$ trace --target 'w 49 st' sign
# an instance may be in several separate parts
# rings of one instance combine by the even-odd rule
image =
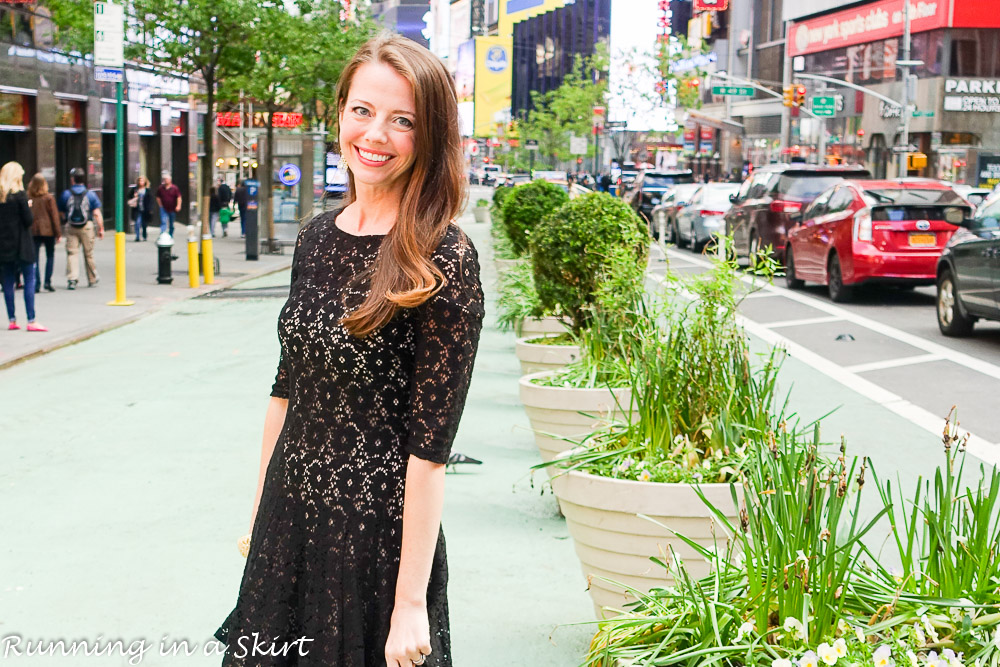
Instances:
[[[693,0],[693,9],[695,12],[704,11],[721,11],[728,10],[729,0]]]

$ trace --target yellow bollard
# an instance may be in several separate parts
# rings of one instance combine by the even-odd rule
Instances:
[[[205,284],[214,284],[214,269],[213,242],[211,234],[205,234],[202,238],[202,252],[203,272]]]
[[[200,286],[198,266],[198,243],[197,236],[192,234],[188,236],[189,287],[196,288]]]
[[[127,306],[134,305],[134,302],[126,300],[126,267],[125,260],[126,234],[123,232],[116,232],[115,237],[115,299],[107,304],[111,306]]]

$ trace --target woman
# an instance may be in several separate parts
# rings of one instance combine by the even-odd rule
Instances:
[[[15,285],[19,275],[24,275],[24,288],[23,292],[28,322],[27,330],[33,332],[43,332],[48,330],[35,321],[34,301],[35,297],[35,261],[36,251],[31,232],[33,219],[28,200],[23,189],[24,170],[18,162],[7,162],[0,170],[0,279],[9,322],[8,330],[20,329],[15,317]]]
[[[61,238],[61,224],[54,195],[50,194],[47,182],[42,174],[38,173],[33,176],[28,189],[29,204],[33,217],[31,232],[35,247],[35,293],[39,293],[41,284],[40,275],[40,251],[44,245],[46,252],[46,262],[44,286],[47,292],[55,292],[51,282],[54,266],[55,245]]]
[[[340,145],[350,172],[347,207],[318,215],[300,231],[294,255],[290,294],[278,321],[281,355],[265,421],[259,483],[252,516],[248,558],[237,604],[215,636],[229,645],[224,665],[280,665],[356,667],[452,666],[446,594],[447,571],[444,539],[440,529],[445,465],[464,404],[482,323],[483,301],[476,250],[453,221],[463,205],[463,163],[454,84],[442,62],[419,45],[399,36],[384,35],[365,44],[346,67],[337,88]]]
[[[135,230],[135,242],[147,240],[146,224],[152,220],[153,208],[153,198],[148,179],[143,176],[137,177],[135,193],[129,201],[130,211]]]

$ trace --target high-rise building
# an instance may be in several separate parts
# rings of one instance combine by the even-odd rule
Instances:
[[[430,0],[384,0],[371,3],[371,12],[375,20],[388,29],[403,35],[426,47],[430,46],[428,21],[431,10]]]

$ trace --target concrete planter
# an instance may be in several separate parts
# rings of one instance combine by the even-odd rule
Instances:
[[[541,318],[529,318],[522,320],[516,328],[518,337],[533,338],[549,334],[561,334],[567,332],[568,324],[564,324],[562,320],[554,317],[545,317]]]
[[[520,362],[522,375],[548,371],[557,370],[578,359],[580,354],[579,345],[550,345],[527,342],[533,339],[539,338],[539,336],[531,336],[517,339],[515,346],[516,355]]]
[[[519,395],[535,434],[535,438],[542,460],[547,462],[571,446],[566,441],[553,436],[561,436],[581,440],[592,432],[600,423],[612,418],[623,419],[622,413],[618,408],[618,404],[627,411],[630,400],[630,389],[610,390],[606,388],[582,389],[542,386],[531,382],[536,378],[546,376],[546,372],[522,376],[519,382]],[[548,468],[549,472],[554,472],[554,468]]]
[[[488,207],[474,207],[473,211],[475,222],[480,223],[490,223],[490,211]]]
[[[714,548],[717,537],[719,550],[727,547],[728,539],[724,531],[716,525],[714,534],[708,508],[698,496],[692,485],[640,482],[602,477],[579,471],[553,476],[551,483],[567,522],[583,572],[590,585],[590,593],[599,617],[607,618],[616,614],[603,608],[621,609],[635,597],[597,577],[606,577],[644,592],[674,584],[667,570],[648,559],[655,556],[666,561],[668,544],[683,559],[688,573],[696,579],[709,574],[709,565],[691,548],[673,535],[675,531],[704,546]],[[722,509],[735,525],[739,523],[738,508],[734,507],[729,484],[707,484],[700,487],[708,500],[716,507]],[[670,528],[670,530],[637,515],[645,515]],[[742,487],[737,487],[738,497],[742,498]]]

